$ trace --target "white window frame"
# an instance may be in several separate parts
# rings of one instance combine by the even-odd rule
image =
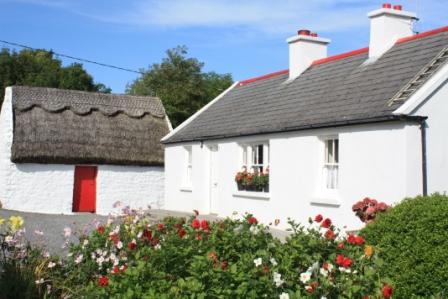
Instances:
[[[322,177],[323,189],[327,190],[336,191],[339,189],[339,154],[340,150],[339,143],[339,136],[329,136],[324,138],[323,139],[324,146],[323,158]]]
[[[192,165],[193,157],[193,150],[192,146],[184,146],[184,169],[183,184],[182,182],[183,187],[192,187],[192,181],[193,163]]]
[[[270,160],[270,156],[269,141],[261,141],[259,142],[254,142],[242,144],[240,145],[242,149],[241,162],[242,166],[245,166],[249,172],[256,172],[256,173],[261,171],[265,172],[269,167]],[[260,164],[259,158],[259,154],[260,148],[262,151],[263,160]]]

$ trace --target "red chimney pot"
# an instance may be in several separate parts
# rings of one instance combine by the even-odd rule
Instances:
[[[298,35],[309,36],[310,36],[311,33],[310,30],[303,29],[298,31]]]
[[[392,8],[392,5],[389,3],[385,3],[381,6],[384,8],[388,9]]]
[[[318,37],[318,34],[314,32],[310,34],[312,37]]]
[[[398,10],[401,11],[402,9],[402,5],[394,5],[393,8],[394,10]]]

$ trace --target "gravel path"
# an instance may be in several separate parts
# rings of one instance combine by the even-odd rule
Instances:
[[[75,236],[72,236],[70,241],[77,242],[76,235],[82,232],[89,232],[95,228],[95,222],[105,223],[108,217],[90,213],[79,213],[72,215],[62,215],[33,213],[10,210],[0,209],[0,217],[6,220],[11,216],[15,215],[23,217],[25,223],[26,233],[26,237],[33,245],[42,246],[53,254],[63,254],[66,252],[62,246],[64,242],[64,228],[69,227]],[[186,213],[164,210],[150,210],[149,215],[152,220],[156,222],[168,216],[183,217],[189,217],[193,213]],[[282,240],[289,234],[282,230],[271,229],[272,234]],[[218,219],[215,215],[200,215],[199,219],[206,219],[212,221]],[[44,232],[42,236],[35,233],[36,230]]]

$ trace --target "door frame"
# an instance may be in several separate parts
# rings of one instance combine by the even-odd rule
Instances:
[[[219,152],[219,144],[207,144],[208,154],[208,175],[209,173],[208,182],[208,190],[209,188],[208,196],[209,214],[218,214],[218,210],[217,208],[219,200],[218,187],[219,189],[219,182],[215,182],[218,184],[217,187],[212,186],[214,179],[216,179],[218,174],[219,168],[217,167],[218,163],[216,158]],[[217,191],[216,192],[214,197],[213,195],[213,191]],[[212,189],[217,188],[214,190]]]

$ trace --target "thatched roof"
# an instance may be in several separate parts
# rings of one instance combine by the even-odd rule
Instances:
[[[96,164],[137,165],[163,165],[164,151],[160,139],[170,131],[162,102],[157,98],[94,93],[59,89],[13,86],[12,91],[12,99],[14,118],[14,130],[11,161],[18,163]]]

